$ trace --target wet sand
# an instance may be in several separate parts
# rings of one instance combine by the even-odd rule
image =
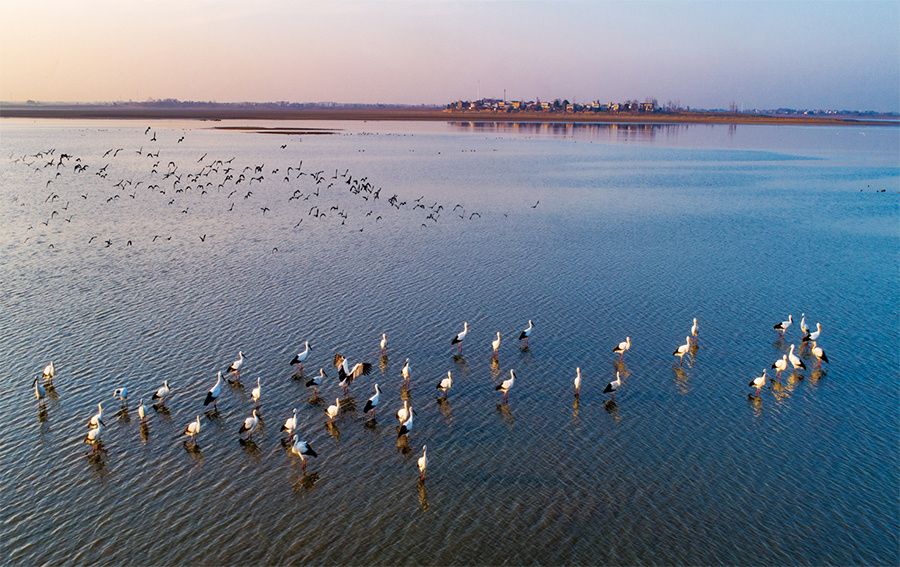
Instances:
[[[218,121],[227,119],[266,120],[320,120],[387,121],[470,121],[598,123],[687,123],[730,124],[751,124],[900,126],[899,120],[877,120],[849,117],[764,116],[717,113],[678,113],[636,114],[540,113],[523,112],[517,113],[502,113],[486,111],[448,111],[443,109],[418,107],[381,109],[330,108],[320,109],[298,109],[225,107],[161,108],[133,105],[7,105],[0,109],[0,117],[10,118],[95,119],[189,119]]]

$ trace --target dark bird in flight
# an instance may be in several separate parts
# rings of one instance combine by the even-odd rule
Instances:
[[[181,136],[177,141],[177,143],[181,143],[184,139],[184,136]]]
[[[206,234],[203,234],[203,235],[199,237],[201,241],[201,242],[205,242],[206,236]]]
[[[539,205],[540,201],[539,199],[533,206],[530,207],[534,209]]]

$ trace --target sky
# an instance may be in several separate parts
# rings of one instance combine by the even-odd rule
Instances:
[[[697,108],[801,108],[900,111],[900,1],[721,2],[487,1],[342,1],[0,0],[0,99],[81,102],[175,98],[186,100],[441,104],[458,99],[493,97],[513,99],[620,100],[654,98]]]

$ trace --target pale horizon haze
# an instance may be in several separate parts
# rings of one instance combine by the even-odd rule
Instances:
[[[0,101],[90,102],[174,98],[185,100],[435,104],[481,96],[520,99],[616,100],[654,98],[699,108],[724,108],[735,102],[741,109],[777,107],[900,111],[900,2],[275,2],[216,2],[12,1],[0,2]]]

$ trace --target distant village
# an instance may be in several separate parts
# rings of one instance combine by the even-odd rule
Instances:
[[[654,113],[666,110],[671,111],[680,110],[669,104],[665,110],[659,106],[656,99],[647,99],[642,102],[635,100],[630,100],[623,102],[602,102],[598,100],[586,103],[579,103],[558,99],[551,101],[542,101],[538,99],[529,101],[508,100],[489,98],[484,98],[474,101],[466,101],[460,100],[452,102],[446,105],[446,111],[486,111],[502,113],[531,112],[566,113]]]
[[[490,98],[483,98],[475,101],[458,100],[445,105],[445,111],[463,112],[468,111],[504,113],[600,113],[615,114],[622,113],[633,114],[697,112],[710,113],[738,114],[762,116],[793,116],[826,117],[831,116],[881,117],[895,118],[899,114],[895,112],[862,111],[856,110],[779,108],[775,109],[740,108],[734,102],[727,108],[701,109],[681,106],[678,102],[670,101],[661,106],[655,98],[648,98],[643,101],[629,100],[622,102],[603,102],[596,100],[585,104],[557,98],[552,101],[531,100],[525,101]]]

